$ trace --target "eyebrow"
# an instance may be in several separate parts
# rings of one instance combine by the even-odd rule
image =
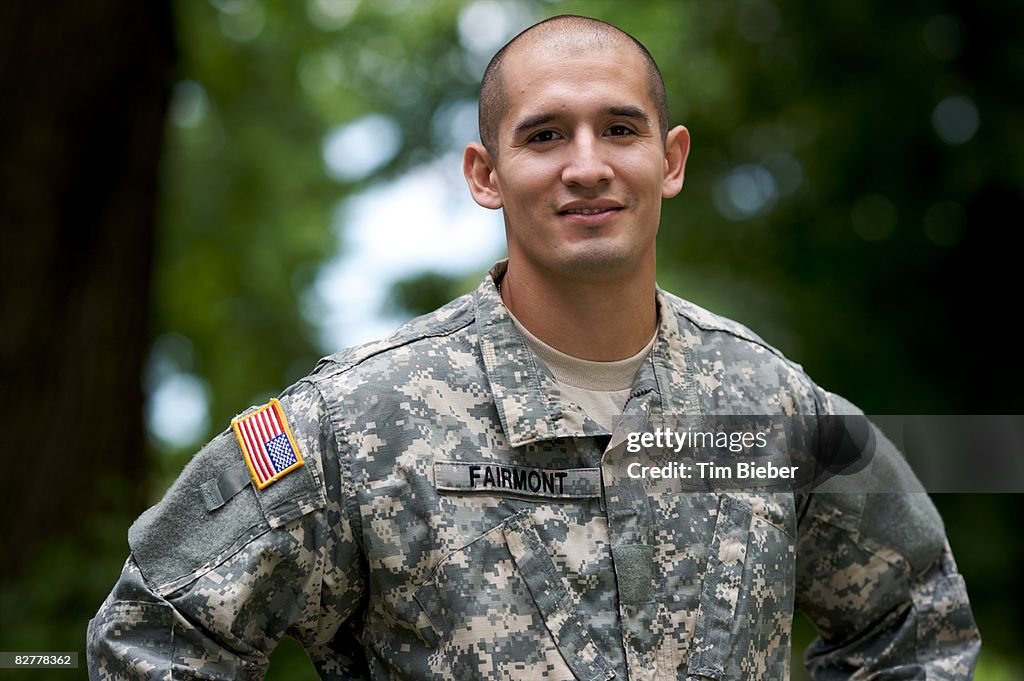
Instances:
[[[605,115],[635,119],[647,125],[652,124],[649,115],[640,108],[632,105],[606,107],[601,113]],[[520,121],[513,130],[513,134],[517,136],[532,129],[546,124],[559,118],[559,114],[547,112],[528,116]]]

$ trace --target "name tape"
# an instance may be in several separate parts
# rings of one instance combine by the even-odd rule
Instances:
[[[527,496],[562,499],[583,499],[601,497],[601,477],[599,468],[547,469],[489,462],[462,462],[434,461],[434,478],[436,490],[491,493],[498,492]]]

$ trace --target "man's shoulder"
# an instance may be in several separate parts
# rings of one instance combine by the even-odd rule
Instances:
[[[662,289],[659,289],[665,303],[683,325],[702,335],[713,334],[726,337],[741,346],[751,346],[775,356],[776,358],[801,370],[800,365],[787,358],[782,351],[770,344],[744,324],[710,311],[694,303]]]
[[[397,371],[405,372],[416,369],[416,362],[438,353],[439,349],[475,321],[475,312],[472,294],[466,294],[431,312],[408,321],[386,338],[346,348],[321,359],[314,370],[306,380],[316,383],[338,380],[344,380],[346,376],[368,372],[378,375],[383,381],[387,375]]]
[[[743,324],[709,311],[698,305],[661,290],[660,295],[662,314],[674,316],[679,336],[676,346],[679,353],[686,358],[686,373],[697,376],[697,391],[703,391],[707,409],[717,413],[806,414],[831,412],[834,408],[827,393],[817,385],[800,364],[796,363]]]

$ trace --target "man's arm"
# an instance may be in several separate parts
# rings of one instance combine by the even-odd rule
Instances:
[[[333,432],[315,387],[302,384],[281,398],[282,408],[305,463],[259,491],[239,473],[239,465],[246,463],[234,432],[223,432],[195,456],[161,502],[141,516],[128,533],[132,552],[116,585],[88,627],[88,654],[90,678],[171,678],[200,676],[213,679],[262,678],[270,652],[285,633],[300,640],[320,667],[347,665],[343,658],[354,651],[331,652],[338,626],[358,607],[365,589],[358,545],[343,502]]]
[[[812,493],[801,517],[797,556],[797,607],[813,622],[820,636],[807,651],[806,664],[816,679],[865,678],[883,671],[897,678],[970,679],[981,643],[962,578],[957,571],[940,516],[896,448],[873,426],[871,467],[860,475],[839,485],[843,491]],[[841,414],[861,414],[851,404],[835,396],[828,396]]]

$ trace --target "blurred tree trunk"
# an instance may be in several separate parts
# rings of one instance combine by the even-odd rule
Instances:
[[[14,574],[46,539],[72,531],[92,512],[113,506],[137,506],[141,499],[144,444],[141,375],[147,340],[147,307],[152,266],[158,166],[175,55],[170,4],[148,0],[88,0],[51,5],[24,0],[0,3],[0,224],[4,228],[0,249],[0,386],[3,396],[0,425],[6,444],[0,457],[2,528],[0,535],[0,577]],[[109,479],[128,480],[114,495]]]

